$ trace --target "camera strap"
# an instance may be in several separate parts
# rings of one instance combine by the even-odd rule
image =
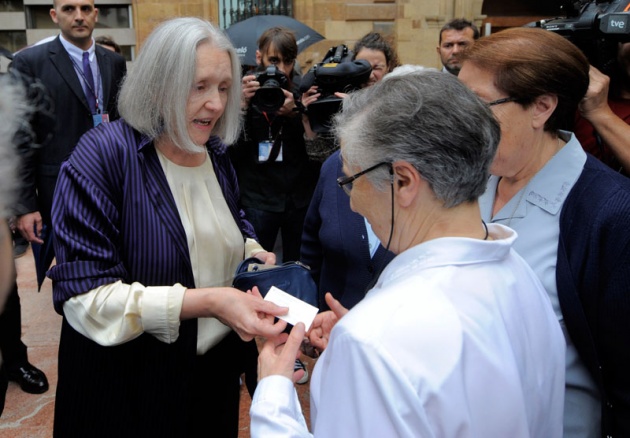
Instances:
[[[280,154],[282,146],[281,136],[282,132],[282,125],[275,138],[273,137],[272,128],[273,123],[277,120],[277,114],[271,121],[266,111],[262,113],[268,124],[269,128],[268,135],[269,142],[273,144],[267,160],[269,162],[273,162],[277,159]]]

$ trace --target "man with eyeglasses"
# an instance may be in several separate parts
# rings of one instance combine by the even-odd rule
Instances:
[[[440,31],[439,38],[439,43],[436,49],[443,65],[443,71],[453,74],[457,76],[461,68],[460,57],[460,53],[468,47],[473,44],[475,40],[479,38],[480,34],[478,28],[471,22],[462,18],[455,18],[444,25]]]

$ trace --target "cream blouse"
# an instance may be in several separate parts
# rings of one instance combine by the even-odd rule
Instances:
[[[244,255],[248,257],[264,250],[255,240],[249,238],[244,241],[240,230],[233,218],[222,192],[209,157],[200,166],[192,167],[179,166],[168,159],[156,149],[179,213],[186,234],[196,288],[231,286],[234,271]],[[145,286],[136,282],[129,284],[120,281],[98,287],[86,293],[69,299],[64,305],[64,314],[73,328],[101,345],[109,346],[124,343],[146,332],[167,343],[173,343],[178,337],[181,309],[186,288],[179,283],[171,286]],[[231,330],[214,318],[200,318],[198,324],[197,354],[203,354],[215,345]]]

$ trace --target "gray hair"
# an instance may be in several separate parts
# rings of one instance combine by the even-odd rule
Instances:
[[[178,147],[190,152],[200,152],[199,146],[194,144],[188,133],[185,110],[196,72],[196,52],[199,45],[206,42],[227,53],[231,59],[232,75],[232,84],[228,93],[228,99],[224,113],[215,125],[213,133],[229,144],[237,141],[240,125],[241,68],[235,49],[223,32],[207,21],[197,18],[188,17],[169,20],[161,24],[150,34],[122,85],[118,101],[119,113],[132,127],[154,140],[162,134],[168,135]]]
[[[1,74],[0,79],[0,121],[0,219],[9,216],[8,208],[12,206],[17,183],[16,178],[16,170],[18,163],[18,156],[14,141],[16,135],[22,124],[27,123],[30,111],[24,87],[13,79],[9,74]]]
[[[500,137],[500,128],[489,107],[482,102],[454,76],[433,69],[392,76],[372,86],[352,94],[343,101],[343,110],[335,118],[335,131],[341,142],[343,159],[350,166],[364,169],[381,162],[405,161],[411,164],[429,184],[435,195],[448,208],[476,200],[485,190],[489,171]],[[366,175],[378,190],[388,189],[390,178],[389,171],[384,165]]]

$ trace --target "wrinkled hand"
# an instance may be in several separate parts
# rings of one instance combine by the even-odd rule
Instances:
[[[609,77],[599,71],[596,67],[590,66],[589,73],[589,85],[586,94],[579,104],[579,109],[583,117],[589,121],[597,116],[602,112],[607,112],[611,111],[608,105],[608,94],[610,81]]]
[[[17,221],[17,227],[20,232],[24,238],[30,242],[38,243],[39,244],[43,244],[43,240],[41,238],[43,223],[41,215],[39,211],[36,211],[20,216]]]
[[[279,306],[269,301],[264,300],[255,286],[252,291],[245,293],[233,288],[222,289],[221,297],[216,306],[212,315],[231,328],[245,341],[250,341],[256,336],[262,336],[268,338],[278,336],[285,328],[287,323],[282,320],[274,321],[276,316],[288,314],[288,308]]]
[[[342,306],[338,300],[334,299],[330,293],[326,293],[325,298],[326,302],[331,310],[320,313],[315,318],[308,333],[309,340],[313,347],[321,351],[325,350],[329,340],[331,331],[338,320],[342,318],[349,310]]]
[[[278,336],[266,340],[260,352],[258,359],[258,376],[259,380],[272,375],[280,375],[288,378],[295,383],[304,376],[304,370],[299,370],[294,372],[294,367],[295,359],[299,357],[299,348],[305,333],[305,327],[303,323],[297,323],[293,328],[289,335],[283,333]]]

